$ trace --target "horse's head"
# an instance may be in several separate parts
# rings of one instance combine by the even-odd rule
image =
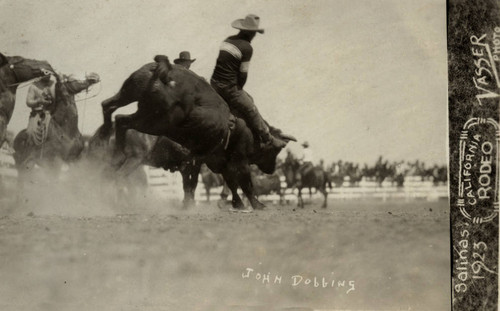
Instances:
[[[56,93],[55,103],[51,110],[52,116],[54,121],[65,130],[70,137],[75,137],[80,134],[78,127],[78,113],[75,101],[74,95],[69,92],[64,81],[64,77],[58,74],[54,74],[56,81],[55,89]]]
[[[54,71],[50,64],[46,61],[42,61],[24,58],[19,56],[11,56],[11,57],[0,54],[0,63],[7,67],[12,73],[14,77],[15,82],[19,83],[23,82],[39,77],[49,75],[54,73]]]
[[[1,53],[0,54],[0,67],[4,66],[4,65],[8,64],[8,60],[6,56]]]

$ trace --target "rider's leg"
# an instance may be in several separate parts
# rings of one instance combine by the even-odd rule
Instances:
[[[251,130],[256,133],[265,144],[269,143],[276,147],[281,148],[287,144],[285,142],[276,139],[271,135],[269,127],[262,117],[254,103],[250,95],[243,90],[238,90],[237,88],[233,88],[230,92],[230,100],[228,103],[231,109],[236,109],[244,118]]]

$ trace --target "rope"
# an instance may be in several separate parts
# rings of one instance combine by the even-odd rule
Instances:
[[[38,77],[27,81],[11,84],[6,87],[10,87],[8,88],[12,87],[17,86],[21,84],[26,84],[17,88],[23,88],[28,86],[36,82],[37,82],[43,78],[44,77]]]
[[[82,116],[81,120],[82,118],[81,125],[81,130],[82,134],[84,130],[84,126],[85,122],[84,121],[86,112],[87,96],[89,91],[87,88],[86,93],[86,97],[84,99],[83,107],[82,112]]]
[[[75,100],[75,104],[77,102],[84,101],[83,105],[81,127],[80,125],[82,134],[84,130],[84,129],[86,109],[87,101],[89,99],[91,99],[99,95],[102,89],[102,85],[100,80],[99,83],[99,88],[98,92],[94,95],[90,97],[88,97],[89,90],[93,87],[91,86],[89,86],[86,90],[85,96],[83,99]]]
[[[93,95],[89,97],[86,96],[84,99],[75,100],[75,102],[86,101],[86,100],[94,98],[98,96],[102,90],[102,85],[101,81],[98,82],[99,86],[99,89],[96,94]],[[85,95],[88,95],[88,91],[93,87],[91,85],[87,90],[87,94]]]

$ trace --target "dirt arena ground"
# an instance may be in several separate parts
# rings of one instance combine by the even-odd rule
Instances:
[[[293,205],[269,205],[268,209],[250,214],[235,214],[219,209],[215,203],[200,203],[188,210],[182,209],[180,202],[148,198],[131,208],[123,209],[96,202],[91,194],[77,201],[65,200],[63,193],[52,193],[50,197],[33,197],[22,204],[2,207],[0,218],[0,310],[117,310],[310,310],[317,309],[352,310],[450,310],[449,202],[359,201],[330,200],[328,209],[319,209],[319,201],[312,200],[302,211]]]

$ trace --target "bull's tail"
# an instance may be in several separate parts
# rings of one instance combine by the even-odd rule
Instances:
[[[163,55],[156,55],[154,59],[155,61],[158,65],[154,73],[153,79],[154,78],[156,78],[160,79],[165,85],[167,82],[167,75],[168,71],[172,69],[172,65],[171,65],[167,56]]]

